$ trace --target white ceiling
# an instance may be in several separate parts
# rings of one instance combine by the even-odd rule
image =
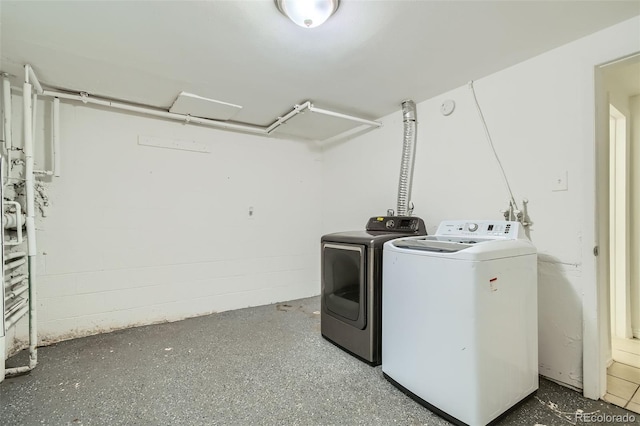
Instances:
[[[0,6],[0,70],[21,76],[23,64],[31,63],[43,84],[168,109],[181,91],[243,106],[233,121],[265,126],[307,99],[319,107],[374,120],[399,109],[404,98],[419,102],[636,15],[640,15],[640,1],[403,1],[343,0],[336,14],[323,26],[313,29],[299,28],[279,13],[271,0],[202,1],[1,1]]]

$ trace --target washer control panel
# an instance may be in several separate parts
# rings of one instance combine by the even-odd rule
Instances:
[[[440,223],[436,235],[445,236],[473,236],[487,238],[515,239],[524,238],[524,230],[521,224],[516,221],[499,221],[477,220],[469,220],[465,221],[444,221]]]
[[[407,234],[411,234],[414,233],[420,235],[425,235],[425,224],[421,218],[409,216],[377,216],[369,219],[366,228],[367,231],[376,231],[395,232]]]

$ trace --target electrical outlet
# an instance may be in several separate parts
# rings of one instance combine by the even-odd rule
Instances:
[[[248,219],[253,219],[255,213],[254,208],[253,206],[249,206],[248,211]]]
[[[563,171],[558,173],[554,176],[552,183],[552,187],[551,190],[555,192],[556,191],[567,191],[568,189],[568,173],[567,171]]]

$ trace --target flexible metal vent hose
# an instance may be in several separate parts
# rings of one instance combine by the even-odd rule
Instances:
[[[397,208],[397,214],[400,216],[410,216],[412,208],[408,206],[410,200],[413,175],[413,171],[415,160],[416,130],[416,106],[414,101],[410,100],[402,101],[402,107],[404,131],[404,138],[398,191]]]

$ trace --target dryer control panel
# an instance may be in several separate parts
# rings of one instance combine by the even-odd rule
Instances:
[[[407,216],[377,216],[369,219],[366,227],[366,231],[396,232],[406,234],[414,233],[417,235],[426,235],[426,228],[423,220],[417,217]]]
[[[473,236],[475,237],[503,239],[526,239],[522,224],[516,221],[502,221],[480,220],[463,220],[459,221],[445,221],[441,222],[435,235],[440,236],[463,237]]]

